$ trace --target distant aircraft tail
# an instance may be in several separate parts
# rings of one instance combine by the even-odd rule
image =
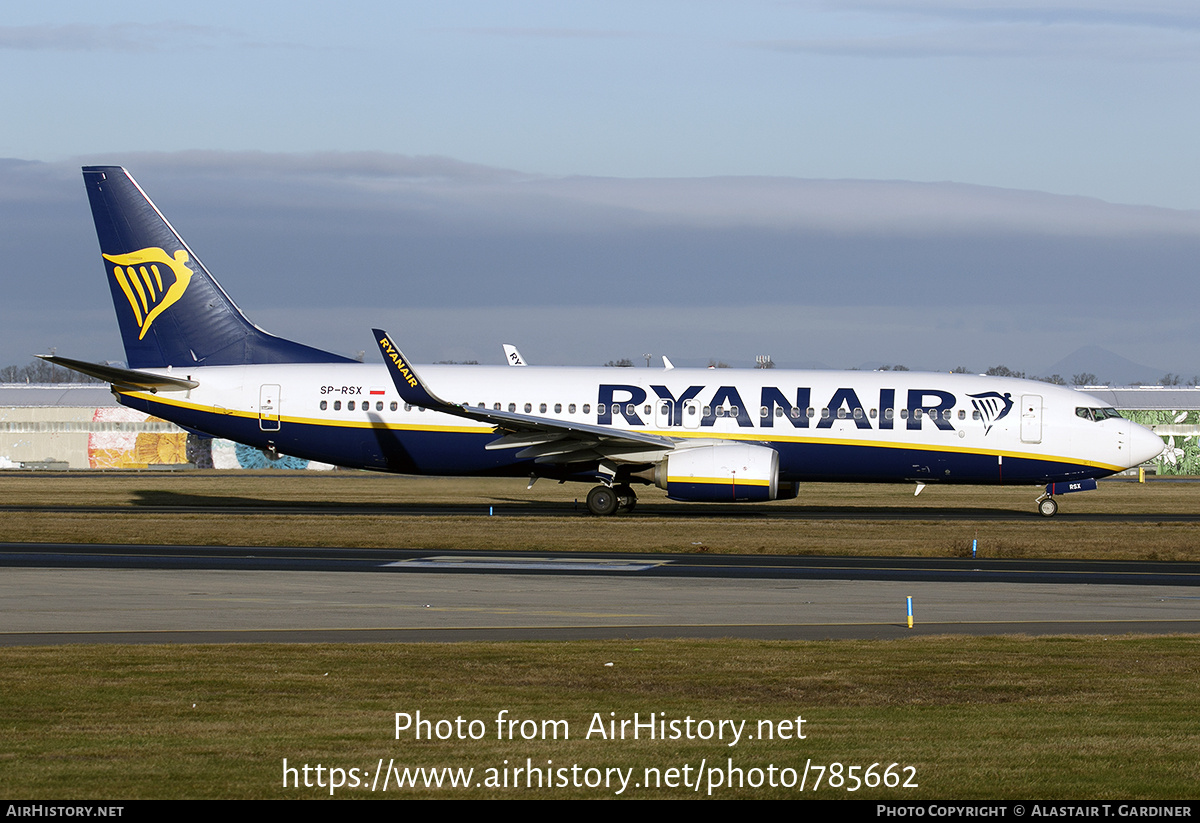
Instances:
[[[251,324],[124,168],[116,166],[83,167],[83,175],[130,369],[176,366],[235,365],[261,363],[352,362],[347,358],[271,335]]]

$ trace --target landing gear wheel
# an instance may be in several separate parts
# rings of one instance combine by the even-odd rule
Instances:
[[[614,490],[617,494],[618,502],[618,506],[621,511],[627,513],[632,511],[636,505],[637,499],[636,495],[631,486],[625,485],[621,485],[614,488]]]
[[[1045,497],[1038,502],[1038,512],[1044,517],[1052,517],[1058,512],[1058,505],[1053,497]]]
[[[618,508],[618,495],[613,489],[602,485],[593,488],[587,495],[587,507],[593,515],[603,516],[612,515]]]

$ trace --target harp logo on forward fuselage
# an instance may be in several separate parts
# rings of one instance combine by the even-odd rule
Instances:
[[[1008,391],[1002,394],[993,391],[968,396],[972,398],[972,404],[979,413],[984,423],[986,435],[994,424],[1008,414],[1014,404]]]
[[[183,250],[176,251],[173,257],[169,256],[163,248],[152,247],[118,255],[101,255],[112,264],[112,275],[128,301],[139,329],[139,340],[143,339],[157,317],[182,297],[193,274],[192,270],[185,265],[189,259],[187,252]]]

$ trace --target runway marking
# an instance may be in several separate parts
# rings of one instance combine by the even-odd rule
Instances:
[[[564,572],[577,571],[599,571],[638,572],[669,564],[672,560],[640,561],[613,559],[603,559],[500,557],[470,558],[459,556],[434,556],[400,561],[384,564],[383,568],[411,568],[415,567],[443,569],[514,570],[543,570]]]

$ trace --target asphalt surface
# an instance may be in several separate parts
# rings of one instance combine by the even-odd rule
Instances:
[[[0,645],[80,643],[339,642],[684,637],[732,637],[774,639],[896,638],[922,634],[1039,634],[1192,633],[1200,631],[1200,563],[1155,563],[962,559],[494,552],[40,544],[0,544]],[[907,597],[913,597],[914,628],[907,628]]]

